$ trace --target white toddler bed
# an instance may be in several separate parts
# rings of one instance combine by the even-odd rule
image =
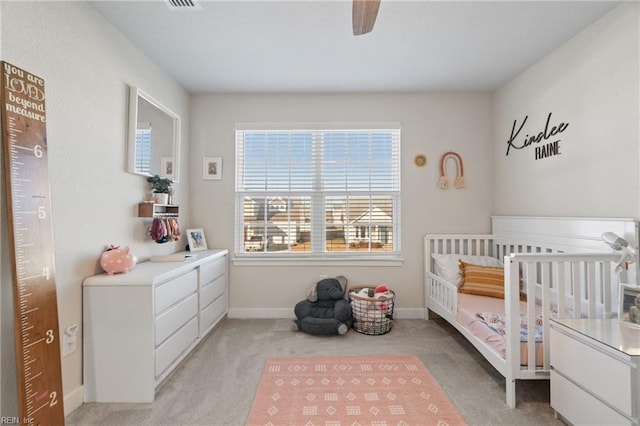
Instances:
[[[621,257],[601,240],[603,232],[613,232],[625,239],[637,253],[638,231],[637,222],[631,219],[602,219],[519,217],[496,216],[492,218],[492,235],[426,235],[424,240],[425,258],[425,296],[426,318],[432,311],[447,321],[466,337],[506,380],[506,402],[511,409],[516,407],[516,380],[549,379],[549,317],[562,317],[609,318],[617,316],[619,282],[636,283],[637,262],[621,272],[615,271]],[[497,279],[504,280],[504,299],[482,295],[459,293],[459,283],[466,289],[465,268],[459,282],[458,262],[460,258],[482,273],[499,274]],[[500,264],[502,259],[505,269],[491,267]]]

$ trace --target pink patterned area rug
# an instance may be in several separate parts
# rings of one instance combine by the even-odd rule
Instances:
[[[267,360],[247,424],[256,426],[271,425],[338,426],[373,425],[377,426],[396,425],[466,425],[464,420],[426,368],[416,356],[342,356],[336,357],[282,358]]]

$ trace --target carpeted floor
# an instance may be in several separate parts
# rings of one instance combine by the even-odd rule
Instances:
[[[282,319],[266,320],[250,320],[226,319],[198,348],[158,391],[155,402],[150,404],[85,404],[66,418],[66,425],[245,425],[266,360],[270,358],[285,357],[346,355],[416,355],[436,380],[469,425],[561,425],[561,421],[555,419],[549,404],[549,381],[518,382],[518,407],[513,411],[505,405],[504,380],[456,330],[442,320],[396,320],[390,333],[378,336],[364,335],[351,330],[344,336],[318,337],[291,331],[291,321]]]

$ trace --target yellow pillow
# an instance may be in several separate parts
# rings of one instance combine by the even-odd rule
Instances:
[[[502,267],[476,265],[460,261],[460,273],[461,279],[458,291],[461,293],[478,295],[504,299],[504,268]]]

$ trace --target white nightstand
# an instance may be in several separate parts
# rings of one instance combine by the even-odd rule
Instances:
[[[551,405],[557,414],[575,425],[638,425],[640,401],[640,329],[619,323],[617,319],[556,319],[551,321],[550,357],[551,369]]]

